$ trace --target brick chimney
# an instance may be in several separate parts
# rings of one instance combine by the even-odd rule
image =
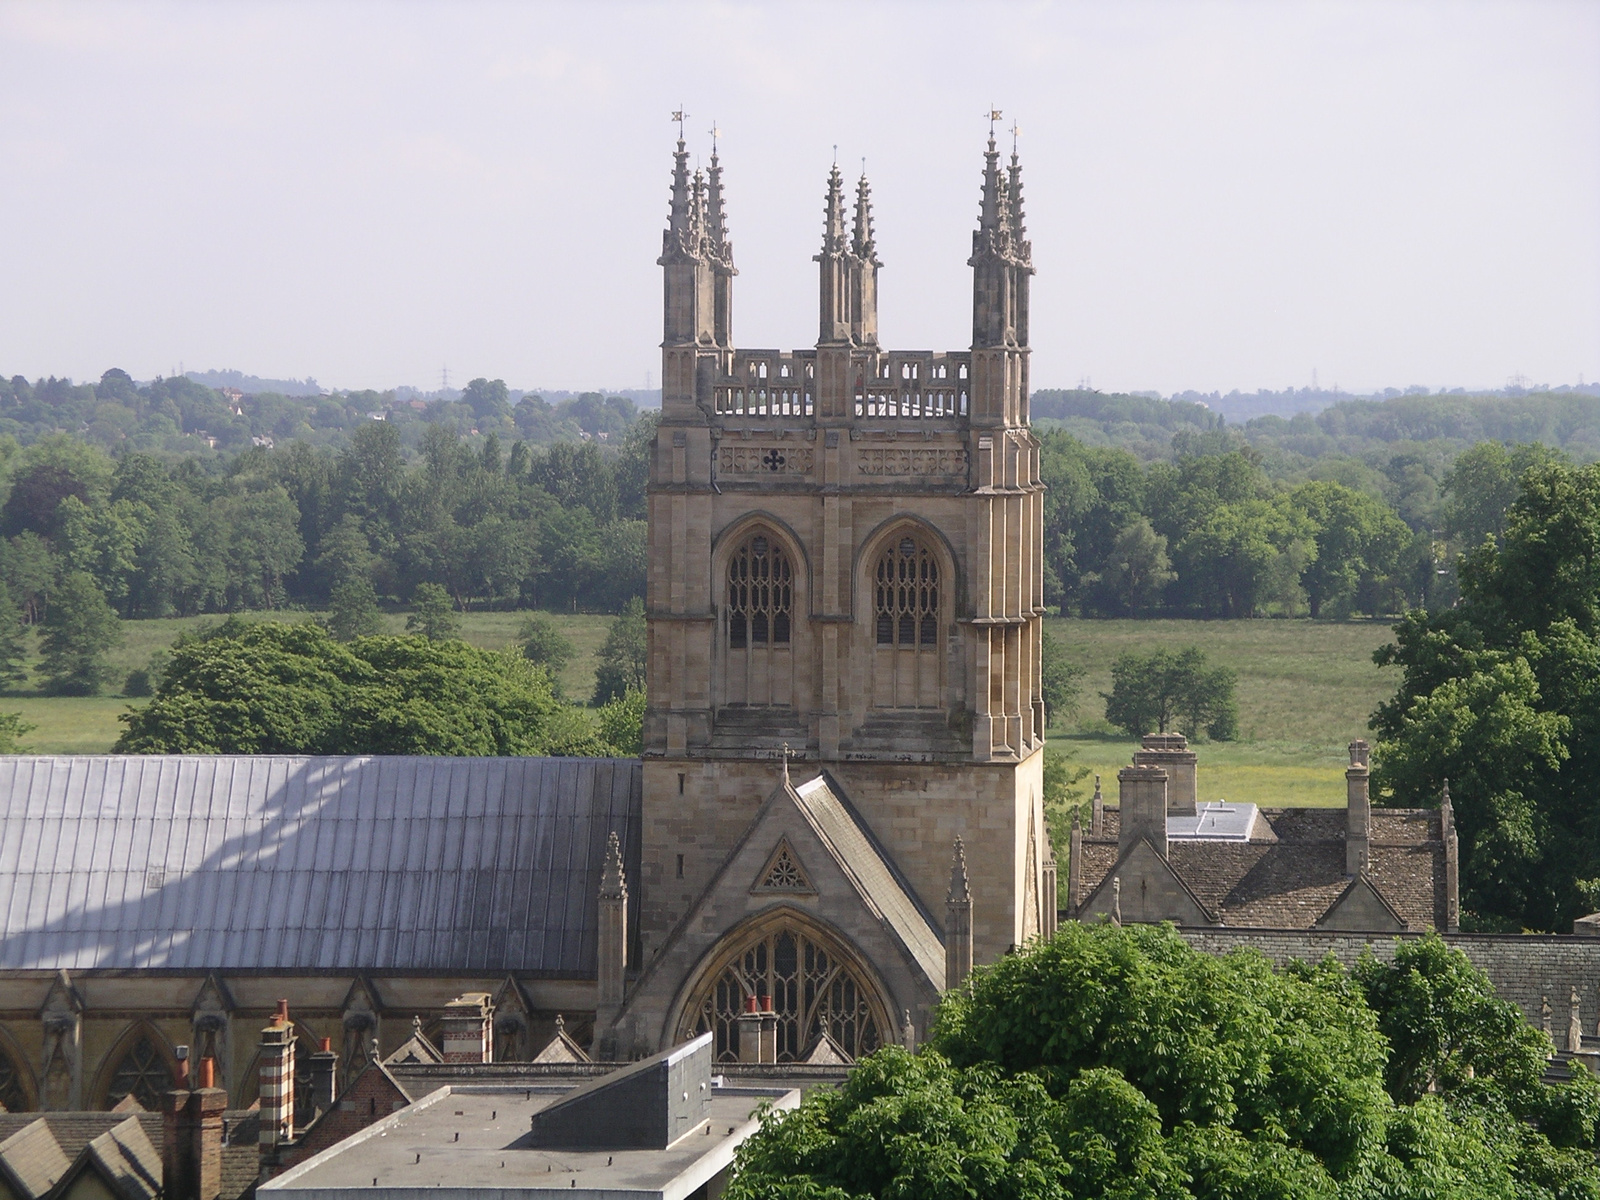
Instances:
[[[442,1051],[444,1063],[480,1064],[493,1062],[493,1005],[491,995],[485,992],[469,992],[457,997],[446,1005],[442,1021]]]
[[[1159,767],[1166,771],[1168,780],[1167,798],[1168,812],[1179,815],[1195,815],[1197,800],[1197,755],[1188,749],[1185,734],[1148,734],[1142,738],[1141,749],[1132,756],[1134,765],[1140,767]]]
[[[216,1200],[222,1189],[222,1170],[223,1114],[227,1106],[227,1092],[214,1085],[214,1061],[208,1057],[201,1060],[193,1078],[194,1090],[182,1085],[166,1093],[164,1107],[163,1200]]]
[[[1349,744],[1350,765],[1346,772],[1347,786],[1346,875],[1355,876],[1366,870],[1369,858],[1370,805],[1369,781],[1369,746],[1365,740],[1359,739]]]
[[[1137,766],[1123,767],[1118,774],[1120,811],[1119,858],[1142,838],[1146,839],[1163,858],[1167,857],[1168,774],[1162,767]]]
[[[762,1028],[763,1016],[760,998],[752,994],[746,997],[745,1008],[735,1019],[739,1043],[739,1062],[744,1063],[758,1063],[762,1061]]]
[[[260,1108],[259,1143],[263,1165],[275,1162],[278,1148],[292,1140],[295,1128],[294,1094],[295,1072],[294,1028],[289,1016],[288,1001],[280,998],[275,1016],[262,1031],[260,1046]]]
[[[309,1114],[312,1118],[332,1109],[336,1098],[337,1053],[331,1049],[331,1038],[321,1038],[318,1050],[309,1055],[310,1096],[313,1113]]]

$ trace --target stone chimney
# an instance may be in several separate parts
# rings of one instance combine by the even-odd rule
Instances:
[[[945,938],[946,970],[945,988],[949,990],[959,987],[970,973],[973,959],[972,900],[962,840],[958,837],[954,841],[950,889],[947,896]]]
[[[331,1038],[321,1038],[318,1050],[310,1054],[309,1063],[311,1101],[313,1109],[312,1118],[332,1109],[336,1098],[337,1054],[331,1049]]]
[[[1365,740],[1359,739],[1349,744],[1350,765],[1346,772],[1347,786],[1346,875],[1355,877],[1367,869],[1369,856],[1370,801],[1369,788],[1369,747]]]
[[[597,968],[597,998],[596,1031],[598,1037],[615,1021],[624,1000],[627,944],[627,913],[628,895],[619,840],[614,831],[609,834],[600,887]]]
[[[1169,812],[1176,815],[1195,815],[1197,798],[1197,755],[1188,749],[1185,735],[1174,734],[1147,734],[1142,738],[1141,749],[1133,755],[1133,765],[1141,767],[1159,767],[1166,771],[1168,780],[1167,803]]]
[[[1167,813],[1168,775],[1162,767],[1137,766],[1123,767],[1118,774],[1120,813],[1119,858],[1142,838],[1147,839],[1163,858],[1167,857]]]
[[[482,1064],[493,1062],[493,1005],[490,993],[470,991],[447,1003],[442,1021],[442,1054],[445,1063]]]
[[[1443,783],[1441,798],[1441,836],[1444,844],[1445,860],[1446,932],[1459,932],[1459,846],[1447,778]]]
[[[163,1200],[216,1200],[222,1189],[222,1169],[223,1116],[228,1100],[226,1091],[215,1086],[214,1061],[208,1057],[201,1060],[193,1079],[194,1089],[182,1086],[167,1092],[164,1105]]]
[[[735,1018],[739,1047],[739,1062],[744,1063],[759,1063],[771,1060],[764,1057],[765,1045],[765,1018],[771,1007],[770,997],[765,998],[765,1012],[761,998],[753,994],[746,997],[745,1009]],[[775,1014],[773,1025],[775,1039]]]
[[[263,1164],[275,1162],[278,1148],[292,1140],[295,1128],[294,1094],[295,1072],[295,1037],[286,999],[280,999],[273,1020],[262,1030],[259,1055],[260,1071],[260,1103],[259,1144]]]

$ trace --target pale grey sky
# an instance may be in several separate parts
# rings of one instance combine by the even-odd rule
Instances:
[[[1171,390],[1322,386],[1501,385],[1514,373],[1552,384],[1600,377],[1600,3],[1551,2],[827,4],[99,4],[0,2],[0,372],[94,378],[114,364],[143,379],[182,364],[362,387],[501,376],[514,387],[641,387],[658,372],[660,231],[666,216],[673,108],[687,107],[692,149],[707,154],[713,118],[720,126],[738,268],[735,333],[740,345],[793,348],[813,342],[823,184],[834,146],[849,177],[865,155],[876,202],[883,339],[891,346],[954,349],[970,342],[970,246],[989,105],[1019,121],[1035,279],[1034,385]]]

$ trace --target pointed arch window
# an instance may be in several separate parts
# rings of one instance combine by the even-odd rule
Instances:
[[[32,1108],[21,1069],[9,1055],[4,1047],[0,1045],[0,1101],[6,1112],[14,1113],[27,1111]]]
[[[932,648],[938,645],[940,580],[938,562],[925,544],[907,535],[895,541],[880,557],[876,569],[875,596],[876,642],[881,646]]]
[[[128,1050],[112,1075],[106,1094],[106,1106],[109,1110],[130,1094],[147,1111],[160,1112],[163,1097],[175,1084],[166,1058],[150,1035],[141,1035]]]
[[[768,999],[777,1017],[777,1061],[801,1061],[823,1032],[855,1059],[880,1047],[890,1029],[886,1007],[846,953],[823,936],[786,921],[769,926],[726,957],[686,1008],[680,1026],[680,1041],[707,1032],[714,1032],[714,1054],[718,1061],[738,1061],[740,1036],[737,1018],[753,996],[762,1007]]]
[[[793,596],[793,570],[787,555],[766,535],[758,534],[745,541],[735,552],[729,562],[727,602],[729,648],[737,649],[763,645],[788,645],[791,638]]]

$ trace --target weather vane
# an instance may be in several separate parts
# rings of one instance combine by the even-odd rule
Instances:
[[[991,138],[995,131],[995,124],[1002,119],[1002,111],[996,108],[992,107],[989,111],[990,132]]]
[[[688,115],[682,108],[672,112],[669,119],[677,123],[679,127],[679,140],[682,141],[684,133],[684,123]]]
[[[1013,155],[1017,152],[1018,139],[1021,131],[1020,124],[1014,121],[1010,131],[1013,139]]]
[[[708,131],[713,140],[713,145],[712,152],[714,156],[717,151],[717,142],[720,136],[720,131],[714,118],[712,128]]]

